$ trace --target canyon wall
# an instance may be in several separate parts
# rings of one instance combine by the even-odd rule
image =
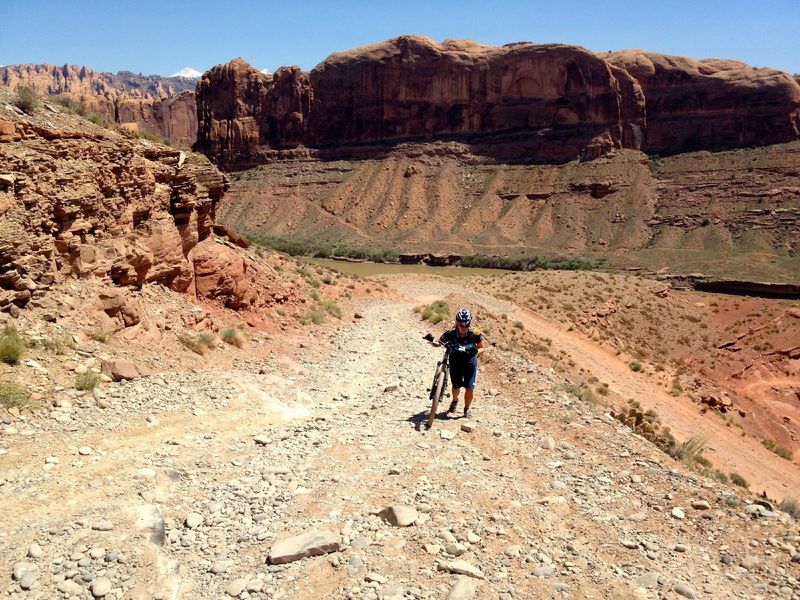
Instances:
[[[197,114],[194,96],[195,80],[181,77],[144,76],[126,72],[114,74],[94,71],[88,68],[71,65],[58,66],[43,64],[36,65],[26,64],[0,68],[0,81],[8,87],[28,86],[41,96],[54,95],[63,96],[83,104],[87,113],[95,113],[110,122],[157,135],[175,145],[188,148],[195,142],[197,129]]]
[[[296,67],[279,69],[272,77],[265,76],[239,58],[206,72],[197,87],[198,123],[197,148],[226,169],[242,169],[284,158],[365,158],[378,156],[400,142],[457,141],[467,145],[472,153],[505,162],[563,163],[576,158],[591,159],[621,148],[640,149],[652,154],[670,154],[705,149],[715,150],[765,145],[800,140],[800,87],[795,77],[772,69],[753,68],[735,61],[692,59],[638,51],[594,54],[576,46],[518,43],[495,48],[457,39],[439,43],[420,36],[404,36],[384,42],[333,54],[307,74]]]

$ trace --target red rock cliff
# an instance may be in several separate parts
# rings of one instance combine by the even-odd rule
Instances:
[[[194,280],[190,251],[212,233],[215,203],[221,198],[227,184],[224,176],[206,160],[168,147],[98,127],[81,118],[44,107],[32,115],[23,115],[8,105],[11,93],[0,89],[0,310],[14,310],[41,296],[54,281],[68,276],[107,278],[120,285],[136,285],[155,282],[186,292]]]
[[[62,95],[83,103],[87,111],[97,113],[109,121],[155,134],[178,146],[189,147],[195,142],[197,129],[197,113],[194,98],[195,81],[179,77],[143,76],[125,72],[116,74],[97,72],[87,68],[71,65],[57,66],[44,64],[36,65],[27,64],[0,68],[0,80],[5,85],[12,88],[23,85],[31,88],[41,95]]]
[[[738,61],[711,59],[700,61],[685,57],[671,56],[635,50],[600,55],[611,63],[629,72],[640,84],[646,97],[647,125],[644,148],[648,152],[670,154],[691,150],[732,148],[788,142],[800,138],[800,85],[791,75],[772,69],[751,67]]]
[[[199,123],[197,147],[226,167],[242,167],[265,161],[275,151],[305,145],[326,151],[345,152],[348,146],[393,143],[409,139],[456,138],[469,142],[476,151],[499,158],[562,161],[581,155],[592,156],[615,147],[638,147],[644,122],[643,96],[637,82],[626,73],[581,48],[558,45],[515,44],[495,48],[466,41],[450,41],[440,44],[419,36],[404,36],[389,41],[332,55],[307,75],[296,68],[281,69],[268,79],[240,58],[206,72],[197,89]]]

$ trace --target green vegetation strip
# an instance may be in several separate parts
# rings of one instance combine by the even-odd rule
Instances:
[[[345,245],[301,240],[262,235],[256,235],[249,238],[252,243],[259,246],[266,247],[294,256],[305,256],[317,258],[345,258],[366,260],[379,263],[397,263],[401,254],[395,249],[385,248],[350,247]],[[561,270],[594,270],[602,267],[604,260],[591,261],[575,258],[555,258],[533,257],[514,259],[503,257],[469,255],[460,258],[460,266],[475,268],[487,268],[507,270],[528,271],[548,269]]]

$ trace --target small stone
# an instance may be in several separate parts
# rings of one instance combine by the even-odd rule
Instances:
[[[368,582],[373,582],[381,584],[384,584],[388,582],[387,578],[377,573],[371,572],[365,575],[365,580]]]
[[[547,437],[542,443],[542,448],[547,450],[551,450],[555,449],[556,445],[556,444],[555,440],[551,437]]]
[[[263,588],[264,583],[263,580],[256,578],[248,581],[245,587],[246,591],[250,593],[255,593],[260,592]]]
[[[470,600],[474,598],[476,591],[476,583],[469,577],[459,577],[449,592],[446,600]]]
[[[113,524],[108,520],[102,520],[97,522],[92,525],[92,529],[98,531],[109,531],[113,529]]]
[[[107,595],[111,591],[112,587],[112,583],[110,579],[106,577],[99,577],[93,581],[90,588],[92,593],[95,598],[101,598]]]
[[[683,553],[687,551],[687,547],[685,545],[681,544],[677,544],[674,548],[675,551],[681,553]]]
[[[449,562],[439,561],[438,565],[441,570],[445,570],[450,572],[480,579],[484,579],[485,577],[483,573],[475,566],[464,560],[459,559]]]
[[[12,578],[17,581],[21,580],[26,573],[31,569],[31,565],[27,563],[16,563],[12,570]]]
[[[710,509],[710,505],[707,501],[703,500],[694,500],[691,504],[692,508],[698,510],[706,510]]]
[[[198,513],[193,512],[188,514],[185,520],[185,524],[188,529],[194,529],[199,526],[204,522],[204,517]]]
[[[443,439],[450,440],[454,439],[456,437],[456,433],[452,431],[444,429],[443,429],[438,433],[440,433],[440,437]]]
[[[38,543],[32,543],[29,547],[27,554],[28,557],[35,559],[40,559],[43,555],[43,551],[41,547]]]
[[[226,586],[225,591],[226,594],[233,597],[237,597],[244,591],[247,584],[246,580],[242,578],[238,578],[233,580]]]
[[[217,575],[225,573],[232,564],[232,561],[226,560],[218,560],[213,562],[210,568],[210,572]]]
[[[691,600],[695,600],[697,598],[696,593],[692,588],[687,585],[683,583],[679,583],[674,586],[674,591],[678,594],[682,596]]]
[[[393,392],[398,390],[399,386],[398,384],[391,384],[384,387],[383,391],[384,393]]]
[[[87,446],[84,446],[79,448],[78,453],[82,456],[86,456],[91,454],[92,452],[92,448]]]
[[[553,574],[556,568],[552,565],[541,565],[533,570],[533,575],[537,577],[547,577]]]
[[[672,516],[676,518],[681,520],[685,518],[685,513],[682,508],[678,507],[674,507],[671,512]]]
[[[470,433],[474,431],[476,427],[477,426],[473,423],[469,422],[465,422],[460,425],[461,432],[462,431],[466,433]]]
[[[85,593],[85,588],[70,579],[62,581],[57,585],[57,590],[62,593],[68,596],[75,596],[84,597]]]
[[[27,571],[19,581],[20,588],[24,590],[28,590],[32,588],[35,582],[35,574],[31,571]]]
[[[254,440],[256,444],[265,446],[270,444],[271,442],[271,437],[265,434],[261,434],[254,436]]]

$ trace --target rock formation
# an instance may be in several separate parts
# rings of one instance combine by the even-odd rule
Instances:
[[[199,126],[197,147],[221,165],[231,168],[249,166],[275,158],[279,151],[306,146],[335,154],[363,151],[364,146],[384,145],[411,139],[457,138],[469,144],[476,152],[508,160],[568,161],[580,155],[590,158],[617,147],[638,147],[644,125],[644,100],[638,84],[630,75],[581,48],[559,45],[512,44],[504,47],[488,47],[465,41],[447,41],[441,45],[420,36],[406,36],[331,56],[306,75],[296,68],[280,68],[270,79],[240,59],[210,69],[197,86]]]
[[[244,168],[282,158],[313,157],[375,157],[397,143],[409,141],[453,140],[467,145],[472,153],[508,162],[565,162],[576,158],[595,158],[615,148],[641,149],[657,154],[672,154],[691,150],[747,147],[792,141],[800,138],[800,88],[795,77],[775,70],[753,68],[735,61],[693,59],[635,51],[595,54],[574,46],[519,43],[499,47],[483,46],[470,41],[452,40],[439,44],[421,36],[406,36],[332,55],[307,74],[296,68],[282,68],[269,78],[239,58],[209,70],[198,85],[198,148],[224,168]]]
[[[85,67],[70,65],[58,66],[43,64],[36,65],[26,64],[0,68],[0,82],[9,87],[27,86],[41,95],[55,95],[64,96],[83,104],[89,113],[96,113],[108,121],[157,135],[178,146],[189,147],[195,142],[197,128],[197,118],[194,97],[195,80],[177,77],[142,76],[127,72],[113,74],[94,71]]]
[[[699,61],[690,58],[665,55],[635,50],[600,55],[609,62],[627,71],[638,81],[646,97],[647,124],[643,150],[651,153],[670,154],[700,149],[736,148],[793,141],[800,138],[800,84],[790,75],[773,69],[752,67],[738,61],[710,59]]]
[[[57,278],[101,276],[123,286],[156,282],[184,292],[193,282],[192,264],[187,257],[198,242],[211,235],[215,206],[227,185],[225,177],[204,159],[158,144],[94,126],[77,116],[65,115],[48,105],[30,117],[10,108],[7,96],[0,104],[0,296],[0,309],[13,311],[40,296]]]

